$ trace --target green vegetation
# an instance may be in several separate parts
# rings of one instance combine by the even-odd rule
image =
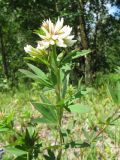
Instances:
[[[47,1],[40,0],[0,0],[0,159],[5,160],[96,160],[119,160],[120,154],[120,0],[45,0]]]
[[[80,141],[84,139],[88,143],[88,135],[92,134],[92,132],[97,133],[104,127],[104,122],[114,113],[116,109],[119,109],[113,102],[111,97],[105,86],[97,89],[93,88],[89,88],[89,93],[79,99],[79,101],[86,104],[90,106],[91,110],[90,113],[83,114],[79,115],[80,114],[75,113],[71,115],[65,112],[63,120],[64,121],[63,132],[66,137],[66,141],[75,140],[79,140],[78,148],[70,149],[66,150],[62,159],[73,159],[87,159],[92,160],[92,159],[96,160],[100,157],[103,159],[111,159],[116,160],[119,155],[120,136],[119,138],[120,129],[119,124],[120,124],[120,120],[115,121],[115,125],[109,125],[99,137],[96,143],[95,141],[90,148],[79,148]],[[21,132],[23,137],[23,130],[30,125],[29,124],[32,117],[35,117],[39,115],[38,113],[29,103],[30,99],[39,100],[39,93],[31,90],[27,90],[22,87],[21,91],[16,91],[14,94],[9,92],[0,94],[0,100],[1,98],[0,104],[1,108],[0,117],[0,124],[5,125],[5,120],[10,119],[14,128],[15,132]],[[39,138],[39,144],[45,140],[44,145],[47,143],[48,146],[50,142],[55,143],[53,138],[56,134],[54,129],[51,134],[49,126],[46,129],[45,125],[38,125],[37,127]],[[7,132],[0,133],[1,147],[9,143],[16,143],[18,136],[16,138],[16,133],[12,133],[7,131]],[[3,160],[13,159],[10,153],[8,152],[3,156]],[[68,95],[74,92],[74,88],[70,86]],[[55,98],[49,93],[48,94],[51,100]],[[38,159],[42,160],[41,153]]]

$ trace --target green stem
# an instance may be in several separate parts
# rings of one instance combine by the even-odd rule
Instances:
[[[63,109],[61,105],[62,104],[58,105],[58,110],[59,119],[59,123],[58,130],[60,138],[60,144],[62,147],[63,139],[61,131],[62,121],[63,113]],[[60,68],[58,68],[57,81],[57,87],[56,85],[57,89],[57,100],[58,104],[61,102],[61,81]],[[60,160],[62,156],[62,149],[61,147],[58,153],[57,160]]]
[[[105,124],[104,126],[97,134],[92,140],[91,142],[92,142],[99,137],[99,134],[100,136],[109,125],[109,123]],[[119,109],[118,107],[113,114],[112,113],[111,119],[115,116]]]
[[[62,87],[61,76],[60,69],[58,65],[57,59],[56,46],[52,46],[52,47],[54,62],[55,65],[57,67],[53,69],[55,69],[55,74],[57,79],[56,88],[55,86],[56,100],[57,106],[56,106],[58,113],[59,122],[58,127],[58,131],[60,140],[60,144],[61,148],[60,148],[58,153],[57,160],[60,160],[62,156],[62,149],[63,139],[61,131],[62,121],[63,113],[63,109],[60,103],[61,103],[62,97],[62,89],[61,85]]]

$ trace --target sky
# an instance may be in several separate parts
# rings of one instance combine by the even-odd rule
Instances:
[[[106,6],[109,12],[109,14],[114,15],[115,15],[116,12],[120,12],[119,10],[116,6],[112,6],[109,4],[106,5]]]

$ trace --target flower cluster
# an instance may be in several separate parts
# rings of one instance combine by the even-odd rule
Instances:
[[[70,46],[72,46],[76,41],[77,40],[73,40],[74,36],[75,35],[71,35],[72,28],[71,27],[66,25],[64,26],[63,27],[64,20],[63,18],[59,19],[59,17],[56,23],[57,24],[52,23],[52,21],[50,19],[45,21],[44,20],[40,29],[40,32],[36,33],[40,36],[41,40],[42,41],[38,41],[37,47],[36,50],[44,50],[48,48],[49,48],[50,45],[55,45],[59,47],[65,47],[63,48]],[[36,49],[34,48],[30,45],[26,45],[28,46],[24,47],[24,50],[28,53],[32,52],[32,50]]]

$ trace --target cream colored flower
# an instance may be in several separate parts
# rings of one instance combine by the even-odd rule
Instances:
[[[72,35],[71,34],[72,28],[68,26],[67,25],[63,26],[64,20],[63,18],[59,19],[59,17],[56,24],[53,24],[51,20],[50,19],[45,21],[43,21],[41,28],[43,30],[44,34],[39,34],[39,36],[40,36],[42,40],[38,42],[38,48],[46,49],[47,48],[51,45],[55,45],[55,44],[60,47],[66,47],[71,46],[77,41],[72,39],[75,37]]]
[[[35,57],[41,55],[46,54],[46,50],[45,52],[44,48],[42,44],[37,44],[39,45],[35,48],[30,45],[26,45],[26,47],[24,47],[25,52],[29,54],[30,56],[34,58]],[[41,45],[41,46],[40,47],[40,45]]]
[[[49,47],[49,43],[46,41],[38,41],[37,48],[38,49],[43,50],[48,48]]]
[[[25,52],[28,53],[32,51],[33,47],[30,45],[26,45],[26,47],[24,47]]]
[[[41,28],[41,32],[37,33],[40,37],[42,40],[37,42],[37,47],[35,48],[30,45],[26,45],[26,47],[24,47],[25,52],[29,53],[32,57],[38,56],[38,55],[46,53],[45,49],[46,50],[51,45],[58,45],[56,46],[67,48],[65,47],[71,46],[77,41],[72,39],[75,37],[72,35],[71,34],[72,29],[71,27],[66,25],[64,26],[63,27],[64,20],[63,18],[59,19],[59,17],[56,23],[57,24],[53,24],[53,22],[49,19],[45,21],[43,21]]]

